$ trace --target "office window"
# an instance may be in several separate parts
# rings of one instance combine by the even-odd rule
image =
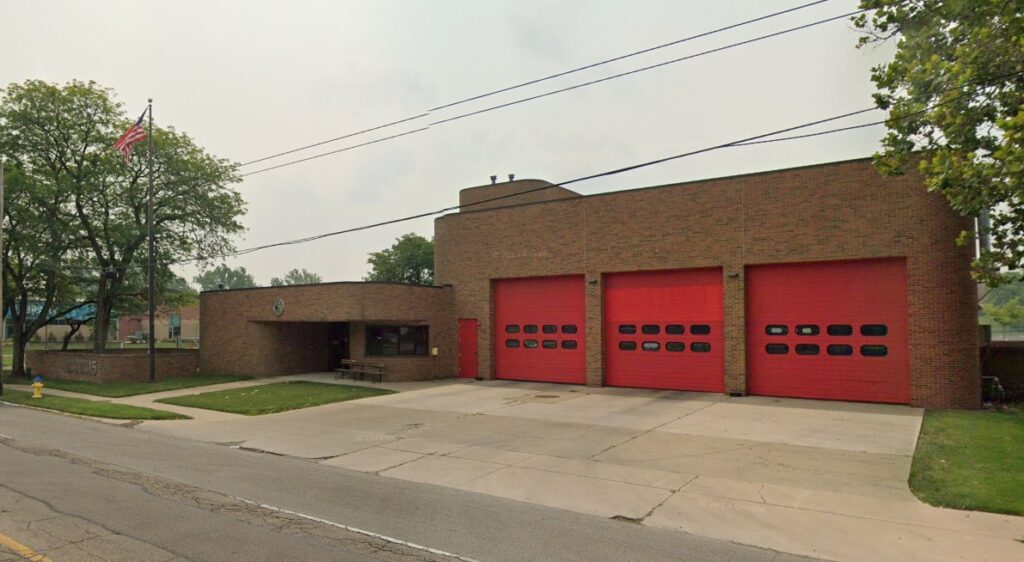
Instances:
[[[418,355],[427,355],[429,344],[428,326],[393,326],[367,325],[366,330],[365,355],[371,356]]]

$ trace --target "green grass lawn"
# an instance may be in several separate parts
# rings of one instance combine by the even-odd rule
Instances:
[[[391,394],[391,390],[355,386],[299,381],[292,381],[262,385],[161,399],[157,402],[242,414],[252,416],[304,408],[337,402],[382,395]]]
[[[992,410],[978,411],[930,411],[926,413],[912,468],[910,482],[911,488],[920,499],[930,504],[947,507],[1017,515],[1024,515],[1024,405],[1016,405],[1005,411]]]
[[[48,388],[108,397],[121,397],[186,388],[197,387],[249,379],[253,377],[241,375],[200,375],[193,377],[173,378],[151,382],[109,382],[103,383],[79,381],[53,380],[44,379],[44,384]]]
[[[80,415],[115,419],[148,420],[191,419],[187,416],[171,412],[141,407],[75,398],[54,396],[46,396],[40,399],[31,399],[31,393],[5,388],[0,400],[8,402]]]

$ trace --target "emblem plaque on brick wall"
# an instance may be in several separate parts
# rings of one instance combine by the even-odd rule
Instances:
[[[279,317],[284,313],[285,308],[285,304],[283,299],[276,299],[272,306],[272,311],[274,316]]]

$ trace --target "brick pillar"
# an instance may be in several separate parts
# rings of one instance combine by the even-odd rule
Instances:
[[[733,394],[746,394],[745,335],[745,271],[742,264],[730,263],[723,267],[725,360],[725,383],[726,393]]]
[[[599,272],[586,273],[585,280],[586,286],[585,290],[586,352],[586,386],[604,386],[603,339],[602,331],[603,325],[603,277]]]

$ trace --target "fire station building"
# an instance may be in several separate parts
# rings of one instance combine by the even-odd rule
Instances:
[[[927,193],[918,174],[883,178],[867,159],[585,196],[538,180],[519,180],[461,190],[461,211],[435,220],[435,288],[376,283],[341,283],[204,292],[201,297],[201,369],[206,372],[241,373],[265,376],[329,370],[345,359],[380,363],[388,380],[418,380],[454,376],[705,392],[909,404],[928,407],[976,407],[980,404],[976,287],[969,274],[973,248],[954,243],[960,232],[973,229],[973,221],[952,211],[941,194]]]

